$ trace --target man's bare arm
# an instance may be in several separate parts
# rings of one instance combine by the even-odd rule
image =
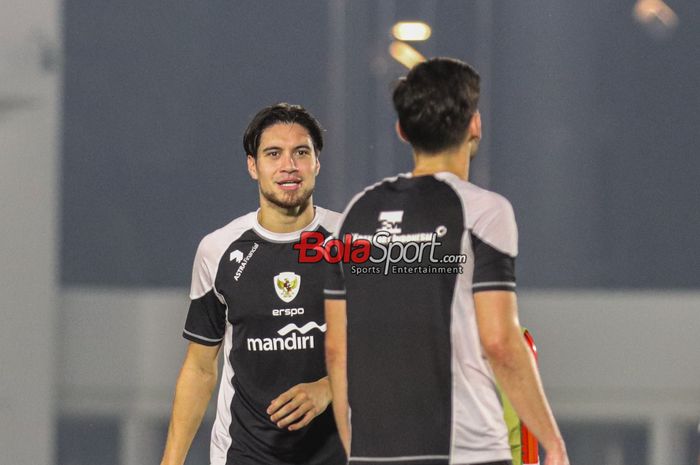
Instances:
[[[217,362],[219,345],[211,347],[195,343],[190,343],[177,381],[171,419],[169,426],[167,440],[162,460],[160,465],[183,465],[193,439],[205,413],[217,381]]]
[[[493,369],[500,386],[508,397],[520,418],[538,439],[547,452],[545,465],[568,465],[568,458],[563,440],[543,390],[541,381],[533,357],[525,343],[518,320],[516,296],[513,292],[503,291],[484,291],[474,294],[479,335],[486,355]]]
[[[346,304],[346,300],[325,300],[325,315],[327,327],[325,345],[327,370],[330,381],[333,400],[332,405],[340,437],[346,452],[349,456],[351,433],[349,421],[349,410],[347,388],[347,363]]]

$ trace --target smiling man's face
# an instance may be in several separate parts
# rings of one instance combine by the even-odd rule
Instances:
[[[261,202],[266,202],[275,206],[287,209],[303,206],[310,201],[315,185],[315,178],[319,172],[320,166],[310,133],[302,126],[295,123],[290,124],[278,123],[268,127],[262,132],[256,157],[248,156],[247,160],[249,172],[252,178],[258,181],[261,198]]]

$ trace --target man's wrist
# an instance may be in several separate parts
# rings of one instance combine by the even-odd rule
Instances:
[[[330,404],[332,400],[332,391],[330,381],[328,376],[326,376],[316,381],[322,385],[326,394],[326,406]]]
[[[556,436],[551,440],[546,442],[542,442],[543,446],[548,453],[566,453],[566,448],[564,440],[561,436]]]

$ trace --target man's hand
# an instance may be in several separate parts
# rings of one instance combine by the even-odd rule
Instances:
[[[286,428],[290,431],[298,430],[308,425],[313,419],[324,411],[331,402],[331,393],[330,384],[326,376],[315,382],[298,384],[283,393],[271,402],[267,410],[271,420],[280,428]]]

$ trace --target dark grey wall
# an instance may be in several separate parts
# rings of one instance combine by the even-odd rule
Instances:
[[[493,66],[493,154],[492,187],[510,197],[518,212],[521,236],[520,277],[524,284],[542,287],[630,287],[697,288],[700,283],[697,254],[700,243],[699,185],[700,67],[697,52],[700,41],[700,3],[688,1],[669,2],[680,16],[679,28],[667,40],[657,41],[632,20],[630,2],[562,2],[551,0],[537,2],[538,8],[519,2],[495,3]]]
[[[520,282],[530,287],[698,287],[695,257],[700,229],[697,148],[700,123],[700,60],[694,59],[700,40],[700,5],[692,1],[667,2],[679,13],[680,27],[665,41],[653,39],[631,19],[632,2],[589,3],[542,0],[536,2],[340,0],[293,2],[155,1],[99,2],[65,1],[65,72],[62,201],[62,281],[64,285],[132,286],[187,286],[194,249],[200,236],[257,206],[256,188],[245,172],[239,137],[252,114],[263,105],[282,100],[303,103],[329,128],[316,201],[338,210],[361,187],[381,177],[410,168],[410,152],[392,136],[391,82],[404,71],[388,57],[389,27],[397,19],[425,18],[434,25],[433,39],[416,47],[427,55],[451,55],[473,62],[484,77],[482,105],[486,136],[472,175],[475,182],[507,195],[515,205],[521,232]]]
[[[62,225],[62,282],[69,285],[144,286],[182,285],[188,283],[194,250],[201,236],[257,206],[257,189],[245,170],[245,161],[240,136],[251,117],[262,106],[280,101],[300,102],[316,113],[323,109],[327,28],[324,1],[295,2],[295,6],[252,1],[152,1],[132,0],[120,2],[69,0],[65,2],[65,65]]]

